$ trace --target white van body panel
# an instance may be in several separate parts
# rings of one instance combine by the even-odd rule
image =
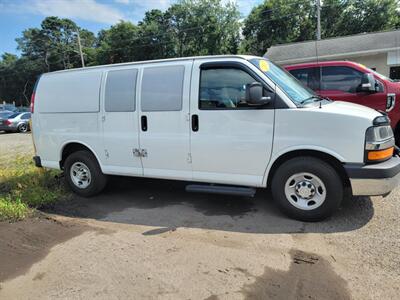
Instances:
[[[102,149],[101,134],[99,130],[99,101],[100,85],[102,74],[101,70],[83,70],[80,72],[64,72],[45,74],[41,76],[36,92],[35,114],[32,114],[33,132],[36,150],[43,157],[42,166],[50,168],[60,168],[59,164],[63,147],[70,141],[78,141],[82,144],[86,144],[95,153],[101,153]],[[100,159],[102,157],[95,155]]]
[[[140,74],[138,104],[140,118],[144,117],[147,118],[147,131],[140,130],[139,138],[140,142],[140,148],[147,152],[147,156],[142,158],[143,168],[143,173],[145,177],[176,179],[187,180],[192,180],[192,166],[188,160],[190,155],[190,133],[189,110],[190,84],[193,60],[172,62],[149,64],[142,66]],[[142,94],[145,83],[146,85],[146,94],[151,94],[153,98],[161,101],[169,96],[162,92],[163,88],[171,89],[172,86],[177,86],[175,90],[181,90],[181,99],[175,99],[178,95],[171,95],[174,104],[178,105],[179,108],[164,107],[165,111],[161,109]],[[143,82],[146,75],[147,81]],[[176,76],[179,78],[172,78]]]
[[[48,74],[44,74],[41,79],[41,88],[38,89],[36,97],[41,99],[35,108],[42,113],[66,113],[99,112],[99,101],[100,85],[102,74],[101,70],[85,70],[80,72],[71,72]]]
[[[381,113],[367,107],[351,103],[336,101],[328,104],[308,108],[290,109],[281,109],[276,110],[276,123],[274,139],[274,146],[271,161],[266,170],[263,182],[264,186],[268,178],[269,171],[273,164],[278,158],[287,153],[298,150],[312,150],[328,154],[335,158],[342,163],[364,163],[364,152],[359,149],[364,149],[365,135],[359,133],[364,131],[373,124],[371,121]]]
[[[193,181],[211,181],[216,183],[255,186],[262,186],[265,168],[269,161],[272,148],[274,124],[274,109],[270,109],[218,110],[205,110],[199,109],[199,97],[200,67],[204,60],[195,60],[193,67],[191,97],[191,113],[199,116],[199,131],[191,133],[191,151],[193,174]],[[274,91],[275,85],[250,63],[241,59],[231,59],[227,60],[215,59],[206,62],[228,61],[244,64],[265,80]]]
[[[140,148],[139,141],[139,130],[140,130],[138,118],[138,75],[140,71],[139,67],[129,66],[119,66],[121,67],[109,68],[104,71],[101,92],[101,100],[100,125],[102,132],[102,150],[99,154],[102,162],[102,169],[105,174],[115,175],[136,176],[143,176],[143,171],[141,158],[133,155],[133,150]],[[136,82],[132,83],[136,85],[136,91],[135,98],[134,111],[130,112],[107,112],[105,108],[105,92],[107,80],[110,71],[124,71],[126,70],[133,70],[138,72]]]
[[[381,114],[371,109],[350,103],[333,102],[322,106],[297,108],[281,89],[243,56],[214,56],[210,57],[175,59],[102,66],[43,74],[36,89],[35,111],[32,116],[33,134],[37,155],[41,157],[42,166],[50,168],[60,168],[61,155],[65,146],[73,142],[82,144],[91,150],[98,160],[103,173],[108,174],[188,180],[259,187],[265,186],[271,166],[280,157],[286,153],[298,150],[313,150],[327,153],[342,162],[363,163],[365,130],[372,125],[372,120]],[[199,94],[200,66],[203,62],[228,61],[244,64],[254,72],[286,102],[289,108],[281,109],[214,110],[199,110]],[[143,109],[141,90],[144,72],[147,68],[181,66],[184,70],[181,110],[168,111],[147,111]],[[130,112],[105,112],[105,90],[108,71],[137,69],[135,110]],[[194,113],[199,116],[199,132],[192,132],[191,117]],[[141,129],[141,116],[147,117],[148,127],[147,132]],[[147,157],[134,156],[134,149],[146,150]]]

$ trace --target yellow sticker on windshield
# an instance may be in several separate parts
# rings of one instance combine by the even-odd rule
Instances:
[[[265,72],[269,71],[269,66],[268,62],[264,60],[260,60],[259,63],[259,68],[264,72]]]

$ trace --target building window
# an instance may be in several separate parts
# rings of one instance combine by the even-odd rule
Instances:
[[[394,67],[390,67],[390,77],[391,79],[400,80],[400,66],[396,66]]]

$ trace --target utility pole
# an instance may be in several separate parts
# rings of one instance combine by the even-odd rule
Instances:
[[[82,65],[83,69],[85,66],[84,58],[83,54],[82,49],[80,36],[78,27],[76,31],[77,33],[77,37],[79,49]]]
[[[321,4],[320,0],[316,0],[317,16],[317,31],[316,36],[317,40],[321,40],[321,22],[320,18]]]

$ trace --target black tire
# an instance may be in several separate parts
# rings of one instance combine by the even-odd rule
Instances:
[[[28,132],[28,126],[29,128],[28,124],[23,124],[25,123],[19,125],[17,130],[18,130],[19,133],[24,133]]]
[[[320,221],[332,215],[339,208],[344,196],[344,184],[339,174],[331,165],[320,159],[312,157],[297,157],[284,162],[277,170],[273,176],[271,185],[272,195],[282,212],[292,218],[303,221]],[[325,199],[322,204],[314,209],[306,210],[294,206],[286,196],[285,191],[285,186],[287,182],[293,174],[304,173],[302,172],[312,174],[318,177],[322,182],[326,189],[325,193],[326,193]]]
[[[66,159],[64,164],[64,168],[66,181],[71,190],[75,193],[82,196],[86,197],[90,197],[95,195],[101,192],[105,187],[107,183],[107,175],[103,174],[97,160],[94,155],[90,152],[85,150],[80,150],[69,155]],[[91,180],[87,187],[82,188],[77,186],[74,182],[71,172],[71,167],[76,163],[83,163],[88,168],[90,172],[90,176]]]

